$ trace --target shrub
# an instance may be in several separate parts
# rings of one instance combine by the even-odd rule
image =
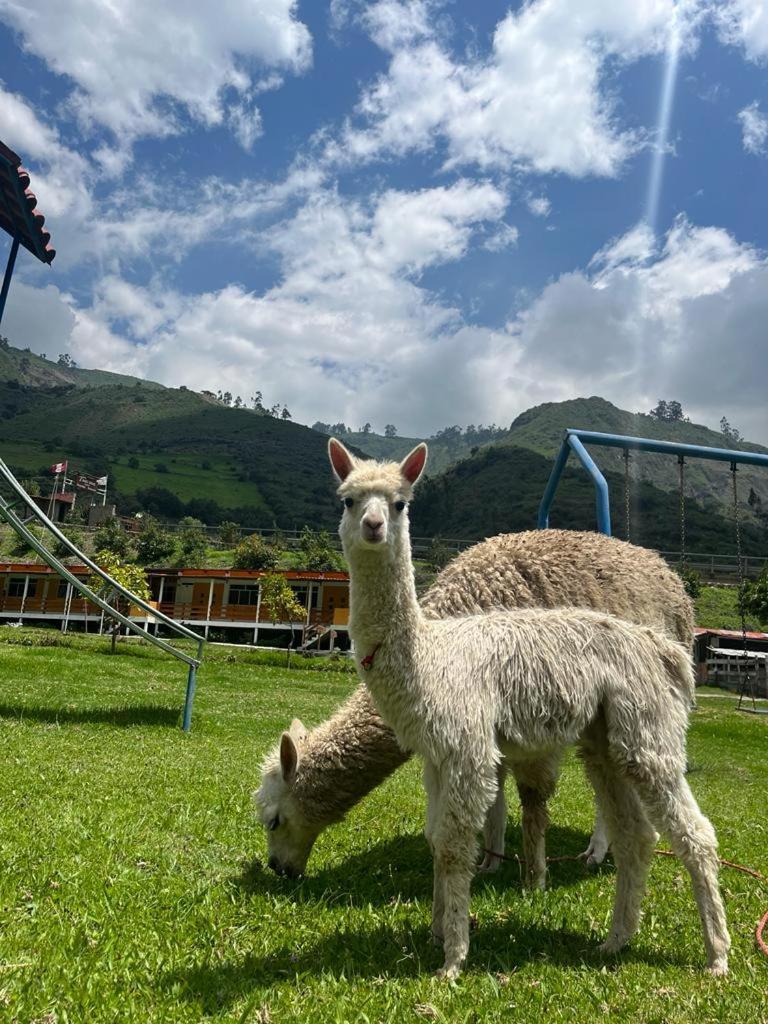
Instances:
[[[241,569],[275,569],[279,563],[279,553],[273,546],[266,543],[259,534],[252,534],[241,541],[234,550],[233,567]]]
[[[173,554],[175,547],[175,541],[172,535],[166,530],[151,515],[144,518],[142,531],[136,543],[137,560],[140,565],[147,565],[160,562],[168,558]]]
[[[241,529],[239,524],[226,520],[219,523],[219,536],[222,543],[225,547],[233,547],[238,544],[241,534]]]
[[[126,559],[130,551],[130,542],[117,517],[109,517],[96,529],[94,537],[94,546],[97,551],[105,550],[112,552],[121,559]]]
[[[745,580],[742,597],[744,610],[764,622],[768,620],[768,567],[765,567],[757,579],[753,581]]]
[[[200,566],[204,561],[207,554],[207,538],[202,521],[186,515],[180,522],[180,527],[177,537],[177,548],[175,560],[178,566]]]
[[[682,581],[687,594],[693,600],[699,597],[702,589],[702,579],[700,573],[694,569],[688,567],[684,562],[676,566],[676,570]]]
[[[339,569],[343,567],[343,561],[340,555],[333,547],[330,536],[326,530],[315,531],[306,525],[301,534],[299,542],[299,558],[298,567],[306,570],[319,571]]]
[[[425,557],[425,561],[433,571],[438,572],[446,566],[451,561],[455,554],[444,542],[439,536],[435,536],[432,541]]]

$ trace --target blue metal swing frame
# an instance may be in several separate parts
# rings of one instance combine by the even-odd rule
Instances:
[[[611,522],[609,489],[605,478],[585,447],[586,444],[617,448],[627,451],[644,451],[683,457],[727,462],[734,466],[738,464],[757,465],[768,469],[768,454],[757,453],[662,441],[652,439],[567,428],[543,495],[538,511],[538,528],[548,529],[550,511],[559,482],[571,452],[575,454],[594,482],[598,532],[611,536]]]

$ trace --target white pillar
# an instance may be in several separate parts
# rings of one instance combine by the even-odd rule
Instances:
[[[67,632],[69,616],[70,614],[73,589],[72,585],[69,581],[67,584],[67,592],[65,597],[64,616],[62,627],[62,632],[65,633]]]
[[[255,622],[253,640],[253,646],[257,645],[259,629],[259,622],[261,599],[261,583],[259,580],[257,598]]]
[[[204,635],[207,640],[209,631],[209,623],[210,619],[214,588],[214,578],[211,578],[209,588],[209,592],[206,616],[206,621],[204,629]]]

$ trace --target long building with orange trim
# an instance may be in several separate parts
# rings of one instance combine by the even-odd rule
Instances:
[[[146,570],[152,601],[160,611],[182,623],[197,629],[207,638],[271,646],[286,646],[289,641],[323,649],[348,646],[349,578],[345,571],[281,571],[305,611],[303,621],[293,623],[274,620],[271,610],[261,599],[261,580],[267,573],[260,571],[229,569],[183,569],[164,568]],[[34,563],[0,563],[0,622],[20,622],[26,625],[44,625],[99,633],[104,627],[102,611],[85,599],[50,567]],[[129,609],[130,616],[152,628],[151,619],[137,609]],[[90,571],[83,566],[68,566],[73,575],[86,581]]]

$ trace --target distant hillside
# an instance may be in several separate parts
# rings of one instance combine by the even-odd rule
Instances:
[[[627,412],[598,397],[542,404],[526,411],[513,422],[504,443],[526,448],[550,457],[559,449],[565,429],[569,427],[602,432],[644,437],[681,443],[768,453],[768,448],[749,442],[731,443],[720,433],[699,424],[684,422],[661,422],[648,415]],[[732,483],[728,464],[699,460],[687,460],[685,470],[686,493],[700,501],[715,503],[725,515],[732,505]],[[676,458],[662,455],[638,453],[631,456],[631,476],[638,481],[649,481],[662,490],[676,490],[679,485],[679,470]],[[738,483],[743,501],[747,500],[751,488],[768,505],[768,470],[739,466]],[[593,446],[589,452],[604,471],[624,472],[624,457],[620,450]]]
[[[4,339],[0,338],[0,382],[15,381],[19,384],[39,388],[45,388],[63,385],[73,385],[77,387],[121,384],[135,384],[140,378],[98,370],[82,369],[78,367],[65,366],[35,354],[27,350],[21,350],[7,344]],[[141,384],[148,388],[161,389],[162,385],[149,381],[141,380]]]
[[[573,428],[643,437],[711,447],[730,448],[768,453],[768,448],[750,442],[730,443],[721,434],[702,425],[684,422],[661,422],[648,415],[627,412],[598,397],[539,405],[522,413],[493,444],[524,448],[551,459],[559,449],[566,429]],[[705,503],[712,503],[722,515],[729,515],[732,504],[732,483],[728,464],[689,459],[685,466],[686,495]],[[448,430],[429,440],[430,454],[428,471],[433,477],[490,444],[486,441],[476,443],[462,433]],[[648,482],[662,490],[678,491],[679,470],[676,458],[654,454],[632,454],[630,465],[631,478],[639,483]],[[421,438],[390,438],[358,432],[344,438],[375,458],[402,458]],[[738,482],[742,500],[746,503],[751,489],[768,510],[768,470],[741,466],[738,472]],[[624,473],[624,456],[620,450],[591,446],[591,455],[604,472]]]
[[[174,389],[126,376],[63,366],[0,343],[0,455],[20,477],[50,487],[50,464],[68,457],[72,469],[110,476],[110,492],[125,515],[143,509],[170,520],[193,514],[211,524],[230,518],[246,526],[299,528],[306,524],[335,530],[338,506],[325,455],[327,435],[253,410],[234,409],[184,388]],[[723,436],[695,423],[660,423],[650,417],[628,413],[597,397],[539,406],[520,415],[508,430],[448,427],[430,440],[429,476],[414,507],[416,535],[438,534],[474,538],[505,530],[531,528],[552,461],[566,427],[634,434],[722,447]],[[634,538],[656,546],[678,549],[677,461],[671,457],[632,456],[633,494],[637,495]],[[700,502],[698,511],[690,499],[689,535],[692,549],[730,551],[732,533],[728,466],[692,461],[687,468],[687,494]],[[768,472],[741,467],[738,476],[748,537],[756,554],[765,553],[764,523],[768,517]],[[594,528],[594,500],[591,483],[572,459],[572,469],[557,499],[552,523]],[[355,450],[377,458],[402,458],[421,438],[393,437],[361,432],[344,434],[343,441]],[[622,453],[593,447],[593,455],[610,480],[617,533],[624,501]],[[745,505],[752,490],[752,506]]]
[[[67,457],[73,469],[100,474],[108,473],[121,511],[128,513],[143,508],[168,519],[190,514],[212,523],[226,517],[251,526],[299,528],[306,524],[334,528],[337,523],[337,501],[327,465],[325,438],[309,428],[249,411],[226,408],[187,390],[147,387],[144,383],[90,386],[61,385],[43,390],[8,382],[0,384],[0,454],[19,476],[36,479],[46,490],[50,483],[49,464]]]
[[[538,506],[551,470],[551,459],[523,448],[507,444],[488,447],[444,473],[422,482],[411,509],[414,536],[479,539],[498,533],[536,528]],[[644,482],[632,491],[630,538],[635,543],[663,550],[680,551],[679,506],[676,495]],[[596,525],[594,489],[590,479],[579,467],[565,470],[553,505],[550,522],[553,527],[593,530]],[[716,506],[689,500],[686,509],[688,551],[735,553],[735,537],[732,521],[720,515]],[[611,497],[614,535],[625,538],[624,481],[622,474],[606,473]],[[745,553],[764,555],[768,541],[766,526],[751,522],[744,525],[743,540]]]

